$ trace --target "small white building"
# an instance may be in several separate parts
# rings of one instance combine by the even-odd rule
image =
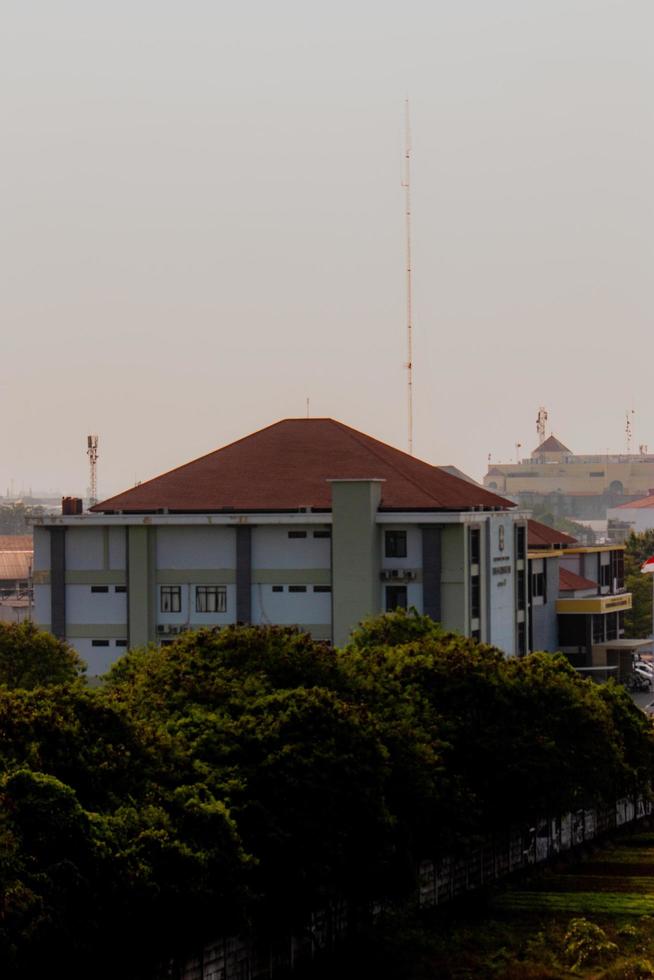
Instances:
[[[650,489],[647,496],[609,509],[607,513],[609,524],[609,534],[617,540],[625,540],[631,532],[640,533],[654,528],[654,489]],[[620,534],[614,534],[617,530]]]
[[[298,625],[318,638],[342,645],[361,618],[399,607],[414,607],[450,628],[494,644],[512,656],[526,651],[526,523],[507,500],[331,419],[286,419],[99,504],[87,513],[43,518],[34,527],[35,621],[71,643],[88,662],[91,675],[104,672],[126,647],[168,641],[184,629],[237,623]]]

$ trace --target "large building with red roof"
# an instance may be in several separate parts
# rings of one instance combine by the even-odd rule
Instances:
[[[510,655],[526,651],[526,600],[517,595],[518,577],[526,590],[526,524],[509,501],[470,481],[418,459],[332,419],[286,419],[99,503],[91,511],[46,518],[35,527],[35,605],[37,622],[72,643],[89,662],[91,673],[101,672],[128,646],[167,641],[186,628],[242,622],[297,625],[340,646],[363,617],[398,607],[414,607],[462,633],[496,644]]]

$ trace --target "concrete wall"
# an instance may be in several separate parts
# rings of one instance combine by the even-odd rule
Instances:
[[[468,554],[466,527],[462,525],[447,525],[443,527],[441,541],[441,559],[442,563],[441,582],[442,623],[445,628],[467,634],[469,630]]]
[[[487,519],[486,556],[481,558],[485,566],[486,591],[481,593],[486,606],[487,628],[484,634],[489,642],[500,648],[508,656],[515,655],[516,649],[515,574],[515,550],[513,517],[505,514],[490,514]]]
[[[332,481],[332,580],[333,640],[338,647],[346,643],[352,629],[361,619],[379,612],[381,540],[381,531],[375,521],[381,494],[381,481],[371,480]]]
[[[560,558],[552,558],[542,559],[543,569],[546,576],[546,602],[541,605],[532,606],[531,612],[532,650],[554,652],[558,651],[558,623],[556,611],[556,600],[559,595],[559,578]]]

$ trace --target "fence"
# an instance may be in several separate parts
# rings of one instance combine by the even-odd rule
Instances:
[[[518,828],[501,837],[495,837],[465,855],[437,860],[424,860],[419,863],[417,892],[414,898],[422,909],[443,904],[528,867],[554,859],[559,855],[652,814],[653,804],[644,797],[619,799],[614,806],[581,810],[558,817],[540,819],[528,828]],[[300,965],[311,961],[320,953],[331,950],[348,935],[353,933],[362,916],[362,909],[353,910],[345,901],[338,901],[311,915],[302,934],[290,934],[273,943],[262,943],[255,937],[223,937],[206,945],[197,955],[189,957],[182,963],[171,964],[160,976],[169,980],[280,980]],[[374,903],[363,913],[370,921],[382,910],[382,903]]]

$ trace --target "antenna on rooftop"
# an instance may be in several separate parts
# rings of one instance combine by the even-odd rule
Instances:
[[[90,468],[89,501],[89,507],[93,507],[98,503],[97,490],[97,471],[98,449],[98,434],[92,434],[87,436],[87,454],[89,458]]]
[[[410,167],[411,144],[409,102],[408,97],[405,101],[405,138],[404,169],[402,183],[405,193],[406,262],[406,308],[407,330],[407,353],[408,357],[406,365],[407,371],[408,421],[408,453],[413,455],[413,342],[412,333],[413,329],[412,308],[412,257],[411,224]]]
[[[626,420],[625,431],[626,437],[627,455],[631,455],[632,435],[632,418],[635,414],[635,410],[632,409],[625,412]]]
[[[548,415],[546,408],[542,406],[538,409],[537,422],[537,431],[540,444],[545,441],[546,435],[546,430]]]

